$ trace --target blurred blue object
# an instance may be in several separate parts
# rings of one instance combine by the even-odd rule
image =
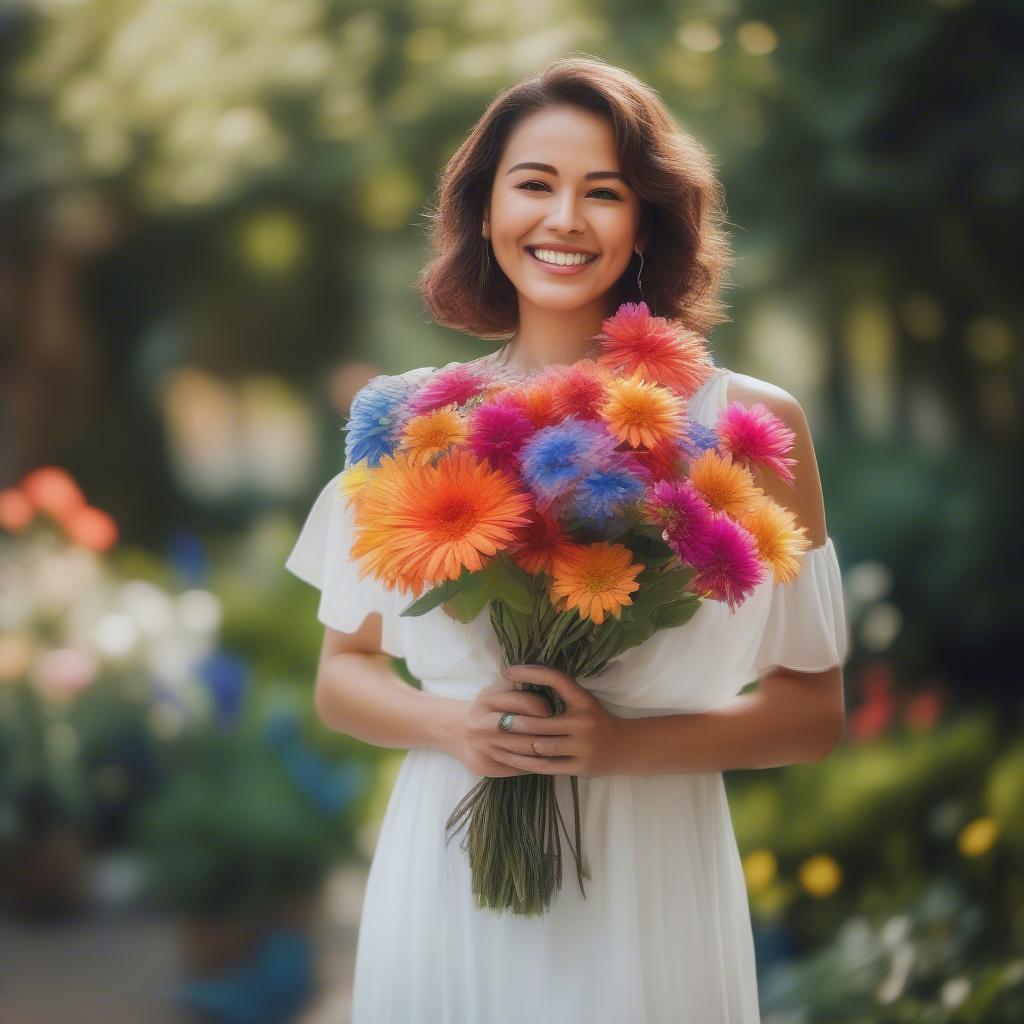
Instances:
[[[328,815],[340,813],[351,800],[362,793],[369,783],[369,773],[364,765],[356,761],[334,764],[321,757],[307,747],[303,740],[298,716],[292,709],[279,709],[270,716],[265,725],[264,734],[271,746],[277,750],[287,774],[319,810]]]
[[[283,1024],[295,1020],[312,995],[315,989],[313,944],[308,937],[292,930],[280,930],[270,934],[258,948],[253,958],[218,976],[183,985],[175,994],[175,1002],[222,1024]]]
[[[212,698],[216,722],[223,727],[229,727],[235,724],[240,716],[248,686],[248,669],[244,660],[228,651],[221,649],[207,656],[199,663],[198,670]]]
[[[187,587],[201,587],[206,583],[209,573],[209,559],[204,544],[196,533],[184,527],[180,527],[171,532],[167,547],[167,559],[177,571]]]

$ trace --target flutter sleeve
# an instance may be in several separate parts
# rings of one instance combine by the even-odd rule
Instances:
[[[285,563],[285,569],[322,591],[317,617],[324,625],[343,632],[355,632],[370,612],[380,612],[382,620],[381,650],[394,657],[405,657],[403,621],[398,614],[412,599],[396,591],[390,592],[374,576],[359,578],[357,562],[350,556],[354,526],[348,501],[339,489],[340,472],[326,484],[315,501],[296,542]]]
[[[848,652],[848,634],[840,570],[832,539],[828,538],[824,544],[805,551],[799,576],[789,584],[773,583],[769,611],[763,634],[756,650],[754,669],[759,676],[774,667],[784,667],[807,672],[822,671],[845,662]]]

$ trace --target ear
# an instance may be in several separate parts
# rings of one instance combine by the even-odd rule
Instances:
[[[484,238],[490,238],[490,221],[489,206],[485,205],[483,209],[483,223],[482,234]]]

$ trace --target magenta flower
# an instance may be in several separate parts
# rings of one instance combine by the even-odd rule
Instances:
[[[759,558],[756,541],[751,533],[724,514],[718,514],[709,525],[704,540],[704,548],[694,566],[696,571],[689,584],[690,589],[703,596],[726,602],[732,613],[764,579],[765,569]]]
[[[408,401],[407,408],[409,418],[436,410],[452,403],[461,405],[477,395],[486,388],[487,380],[472,369],[460,364],[431,375]]]
[[[762,465],[771,469],[789,485],[793,485],[794,475],[790,467],[796,463],[796,459],[785,457],[792,448],[795,440],[795,433],[763,404],[757,403],[748,409],[739,402],[732,402],[728,407],[720,412],[717,420],[718,450],[722,453],[731,453],[734,459],[750,468],[754,465]]]
[[[659,480],[652,488],[646,504],[646,515],[665,528],[664,537],[669,546],[681,561],[692,565],[699,561],[706,561],[709,556],[707,548],[710,527],[714,520],[715,512],[697,491],[690,480]]]
[[[534,426],[516,403],[508,395],[501,395],[480,405],[472,414],[467,442],[469,448],[478,458],[485,459],[495,468],[518,474],[520,466],[520,453],[524,444],[535,432]]]

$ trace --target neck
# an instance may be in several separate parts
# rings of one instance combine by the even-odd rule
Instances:
[[[599,345],[591,339],[601,331],[601,322],[611,314],[608,295],[584,306],[568,310],[553,310],[537,306],[520,295],[519,304],[519,326],[515,336],[506,344],[501,360],[504,365],[529,373],[553,364],[568,365],[595,353]]]

